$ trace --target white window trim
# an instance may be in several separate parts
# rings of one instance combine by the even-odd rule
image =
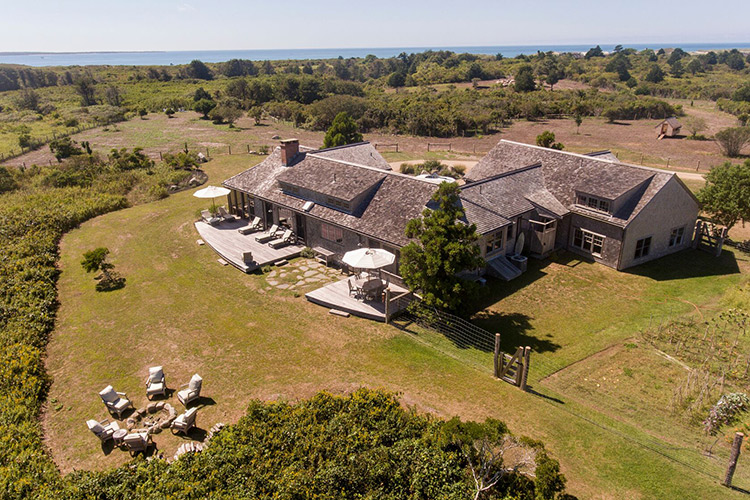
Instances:
[[[651,250],[654,243],[654,240],[653,235],[648,235],[641,238],[638,238],[635,243],[634,251],[633,256],[634,256],[633,260],[640,260],[644,258],[649,257],[651,254]],[[649,250],[647,254],[636,257],[635,254],[637,247],[639,241],[648,239],[649,237],[651,240],[649,244]]]
[[[604,235],[585,229],[581,227],[573,227],[573,234],[571,244],[573,247],[596,257],[602,258],[602,254],[600,251],[599,253],[593,252],[593,243],[592,246],[592,251],[588,251],[581,246],[580,248],[574,244],[575,238],[575,234],[576,230],[580,230],[583,234],[583,238],[587,233],[593,237],[598,237],[602,239],[601,247],[603,252],[604,247],[607,237]]]
[[[578,207],[598,213],[612,215],[613,200],[608,199],[591,195],[585,193],[577,192],[575,198],[575,205]],[[605,211],[599,208],[602,202],[607,202],[609,210]],[[590,200],[596,200],[596,207],[589,206]],[[586,204],[581,204],[579,198],[583,197],[586,198]]]
[[[685,239],[687,225],[675,227],[670,230],[669,241],[668,248],[675,248],[681,246],[685,243],[686,237]],[[682,235],[680,236],[681,242],[672,244],[672,233],[679,230],[682,229],[683,231]]]

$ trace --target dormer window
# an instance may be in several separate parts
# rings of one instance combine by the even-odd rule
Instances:
[[[584,194],[578,194],[576,200],[576,205],[600,212],[606,213],[610,214],[610,201],[608,200]]]

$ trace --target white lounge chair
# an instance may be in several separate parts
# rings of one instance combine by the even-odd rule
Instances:
[[[202,220],[210,225],[214,225],[220,222],[220,218],[213,216],[209,210],[202,210],[201,213]]]
[[[177,396],[179,401],[186,407],[187,407],[189,403],[199,398],[202,386],[202,378],[198,374],[194,374],[189,383],[182,386],[187,388],[178,391]]]
[[[116,392],[110,384],[105,388],[99,394],[111,414],[117,414],[118,418],[122,419],[122,414],[126,409],[134,407],[128,399],[126,393]]]
[[[218,213],[221,218],[226,221],[234,221],[236,218],[233,214],[229,213],[225,207],[221,205],[218,209]]]
[[[152,442],[151,439],[151,435],[145,431],[139,431],[128,434],[124,437],[122,443],[127,447],[132,457],[138,452],[141,451],[145,453]]]
[[[146,380],[147,396],[149,400],[156,395],[167,395],[167,390],[164,373],[161,365],[149,368],[149,374]]]
[[[171,429],[173,434],[180,432],[184,434],[187,434],[191,428],[195,426],[195,424],[198,408],[194,406],[194,408],[189,409],[184,413],[178,416],[172,424]]]
[[[268,231],[260,234],[255,237],[256,241],[260,243],[265,243],[274,239],[278,233],[279,229],[278,225],[274,224]]]
[[[238,228],[238,232],[245,235],[261,230],[263,225],[262,224],[260,217],[255,217],[251,223],[247,226],[242,227]]]
[[[105,442],[112,438],[115,431],[119,430],[119,424],[115,421],[110,422],[106,419],[100,422],[91,419],[87,421],[87,425],[90,431],[96,435],[103,442]]]
[[[286,230],[283,235],[279,238],[268,242],[269,246],[275,249],[291,244],[294,240],[294,236],[292,230]]]

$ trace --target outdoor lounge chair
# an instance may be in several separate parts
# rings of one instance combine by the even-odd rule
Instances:
[[[218,209],[219,216],[224,220],[227,221],[232,221],[236,220],[236,218],[233,214],[229,213],[225,207],[221,205]]]
[[[152,396],[159,395],[165,395],[166,397],[167,391],[164,373],[161,366],[158,366],[149,368],[149,374],[146,380],[147,398],[150,400]]]
[[[193,408],[189,409],[184,413],[178,416],[172,424],[171,429],[173,434],[180,432],[184,434],[187,434],[191,428],[195,426],[196,417],[198,409],[197,406]]]
[[[245,235],[261,230],[263,225],[261,221],[260,217],[255,217],[252,222],[248,225],[240,228],[238,228],[238,232]]]
[[[96,422],[98,421],[91,419],[87,421],[87,425],[90,431],[96,435],[103,442],[112,439],[115,431],[119,430],[119,426],[116,421],[110,422],[106,419],[100,422]]]
[[[142,431],[134,432],[127,435],[123,438],[123,445],[127,447],[132,457],[139,451],[146,452],[148,448],[152,443],[151,436],[148,432]]]
[[[198,374],[194,374],[189,383],[182,386],[186,388],[178,391],[177,396],[179,401],[186,407],[187,407],[189,403],[199,398],[202,385],[202,378]]]
[[[294,240],[294,235],[292,231],[288,229],[284,233],[280,238],[268,242],[269,246],[275,249],[291,244]]]
[[[133,408],[132,404],[125,393],[116,392],[111,385],[109,385],[99,393],[108,410],[112,414],[116,414],[120,420],[124,411],[129,408]]]
[[[274,224],[268,231],[260,234],[255,237],[256,241],[260,243],[265,243],[274,239],[278,233],[279,229],[278,225]]]
[[[219,223],[220,221],[221,220],[217,217],[213,216],[209,210],[202,210],[201,213],[202,220],[210,225],[214,225]]]

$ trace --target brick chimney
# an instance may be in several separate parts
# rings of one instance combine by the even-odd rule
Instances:
[[[283,166],[289,166],[293,161],[299,152],[299,139],[287,139],[281,141],[281,160]]]

